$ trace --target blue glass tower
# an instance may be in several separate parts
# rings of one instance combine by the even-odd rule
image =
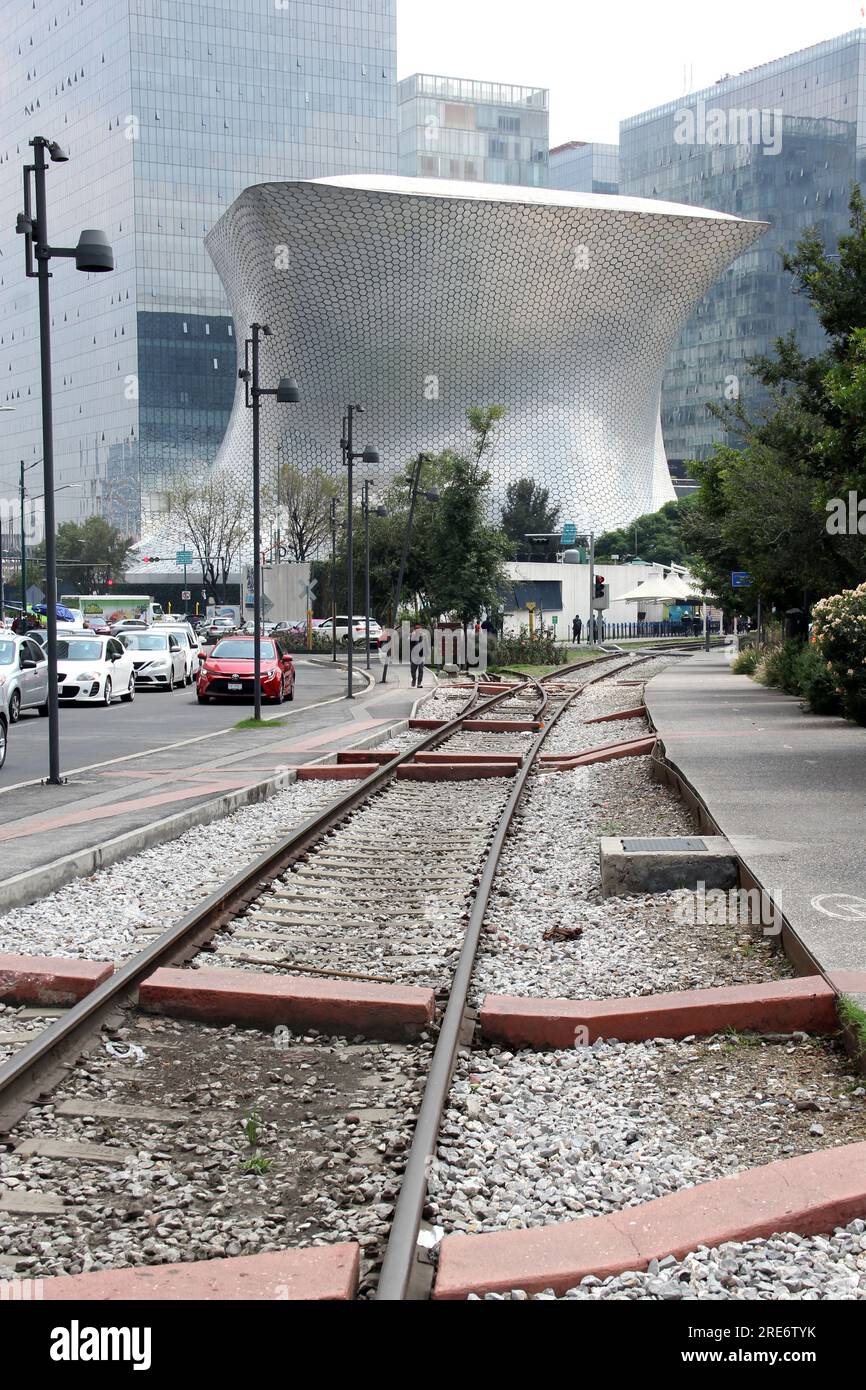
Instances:
[[[21,203],[21,169],[36,133],[60,141],[70,159],[49,172],[52,242],[74,244],[81,227],[103,227],[114,247],[117,270],[111,275],[87,276],[61,262],[52,285],[57,506],[61,521],[99,512],[133,534],[159,507],[160,496],[176,475],[193,473],[213,460],[231,412],[237,368],[233,327],[224,293],[203,244],[204,236],[245,186],[266,180],[397,170],[395,0],[67,0],[3,0],[0,22],[0,402],[15,409],[2,415],[0,494],[14,496],[19,467],[40,458],[38,335],[35,290],[23,275],[23,251],[13,229]]]

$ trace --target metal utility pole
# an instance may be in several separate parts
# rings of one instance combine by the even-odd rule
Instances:
[[[593,607],[594,591],[594,571],[595,563],[594,540],[594,532],[589,532],[589,613],[587,637],[588,642],[595,643],[595,634],[593,628],[593,622],[595,611]]]
[[[300,399],[299,387],[293,378],[280,378],[277,388],[261,388],[259,378],[259,351],[261,337],[272,335],[269,326],[253,322],[250,326],[251,337],[245,340],[245,363],[238,376],[245,382],[246,406],[252,410],[253,494],[253,577],[254,623],[254,719],[261,720],[261,657],[262,623],[261,491],[260,486],[260,432],[259,413],[261,396],[274,396],[279,404],[297,403]]]
[[[332,633],[332,661],[336,663],[337,657],[336,622],[336,497],[332,497],[330,504],[331,543],[331,611]]]
[[[344,465],[347,469],[347,594],[348,601],[347,686],[347,699],[353,699],[353,667],[354,571],[353,538],[353,465],[356,458],[369,465],[379,463],[379,453],[369,444],[361,451],[353,451],[353,418],[355,414],[364,414],[364,407],[358,404],[349,404],[343,421],[344,432],[340,442]]]

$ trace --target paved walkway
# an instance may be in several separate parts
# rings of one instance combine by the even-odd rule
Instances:
[[[227,794],[261,783],[289,767],[320,760],[324,755],[352,746],[408,718],[420,694],[409,685],[409,667],[390,669],[388,685],[375,684],[368,689],[359,681],[354,701],[340,699],[305,708],[281,705],[270,730],[226,730],[152,751],[79,768],[60,788],[33,782],[0,791],[0,896],[7,881],[72,854],[90,850],[105,841],[148,826],[176,812],[196,809]],[[239,708],[238,719],[249,712]]]
[[[765,888],[773,894],[799,937],[826,973],[866,969],[866,729],[836,718],[803,714],[798,700],[732,674],[723,652],[701,653],[682,661],[647,684],[646,703],[668,755],[702,797],[716,821]]]

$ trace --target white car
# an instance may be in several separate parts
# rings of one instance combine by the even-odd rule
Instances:
[[[183,650],[185,665],[185,685],[192,685],[198,674],[201,650],[198,638],[189,623],[178,618],[171,622],[167,616],[158,623],[153,624],[150,628],[149,632],[168,632],[177,637]]]
[[[135,677],[131,655],[117,638],[92,634],[58,633],[57,650],[58,700],[102,705],[108,707],[115,698],[130,704],[135,698]]]
[[[40,714],[48,714],[48,667],[43,648],[28,635],[17,635],[4,631],[0,639],[0,686],[10,725],[16,723],[25,708],[38,708]]]
[[[355,615],[352,622],[352,641],[354,647],[366,647],[366,617]],[[348,647],[349,637],[349,616],[337,614],[335,623],[337,644]],[[369,621],[370,644],[372,649],[378,647],[384,635],[381,625],[372,617]],[[330,618],[323,622],[315,630],[317,639],[331,640],[334,624]]]
[[[186,660],[178,632],[161,629],[155,630],[151,628],[146,631],[126,630],[119,635],[118,639],[131,656],[136,684],[142,688],[161,689],[171,692],[175,686],[186,685]]]

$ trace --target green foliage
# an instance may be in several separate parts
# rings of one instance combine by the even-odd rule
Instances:
[[[834,676],[814,643],[810,643],[803,646],[797,662],[797,675],[800,693],[807,702],[812,712],[821,715],[838,715],[843,711],[842,700],[837,689]]]
[[[690,551],[683,534],[684,522],[693,503],[693,495],[664,504],[658,511],[640,517],[626,527],[604,533],[596,540],[595,555],[597,560],[610,560],[613,555],[618,555],[621,561],[637,557],[653,563],[670,564],[688,564],[691,558]]]
[[[754,646],[741,650],[731,664],[731,673],[752,675],[755,671],[759,660],[759,652]]]
[[[792,639],[779,645],[770,647],[765,650],[757,666],[755,677],[760,683],[780,689],[789,694],[796,695],[800,694],[798,670],[798,663],[802,647],[800,642]]]
[[[86,519],[83,523],[65,522],[58,525],[56,537],[57,572],[59,589],[68,593],[89,593],[103,591],[109,579],[121,580],[129,563],[133,539],[124,535],[102,517],[94,515]],[[43,541],[36,547],[33,564],[33,571],[44,574],[45,545]]]
[[[524,553],[528,556],[548,557],[550,549],[538,550],[525,540],[527,533],[550,533],[555,531],[558,523],[560,508],[550,504],[549,490],[539,485],[532,478],[524,477],[511,482],[506,488],[505,502],[501,510],[502,529],[513,543],[516,555]]]
[[[530,638],[528,630],[525,626],[517,637],[500,637],[490,640],[488,647],[488,665],[497,669],[509,666],[522,665],[556,666],[565,663],[568,659],[566,651],[562,645],[557,646],[554,631],[545,629]]]
[[[864,453],[866,408],[866,210],[859,187],[853,186],[850,199],[850,232],[839,240],[838,248],[825,249],[814,229],[804,234],[794,252],[783,254],[783,263],[794,279],[793,290],[808,297],[827,335],[826,351],[813,358],[804,357],[792,335],[776,341],[772,355],[754,359],[749,367],[770,393],[772,407],[760,419],[748,419],[742,404],[709,407],[729,432],[742,440],[740,448],[718,447],[713,459],[692,465],[700,486],[684,526],[684,540],[695,556],[695,571],[719,596],[730,613],[753,607],[756,596],[782,609],[833,593],[857,584],[866,570],[866,535],[828,528],[828,504],[852,490],[866,494]],[[743,593],[730,590],[730,572],[745,568],[753,575],[753,588]]]

